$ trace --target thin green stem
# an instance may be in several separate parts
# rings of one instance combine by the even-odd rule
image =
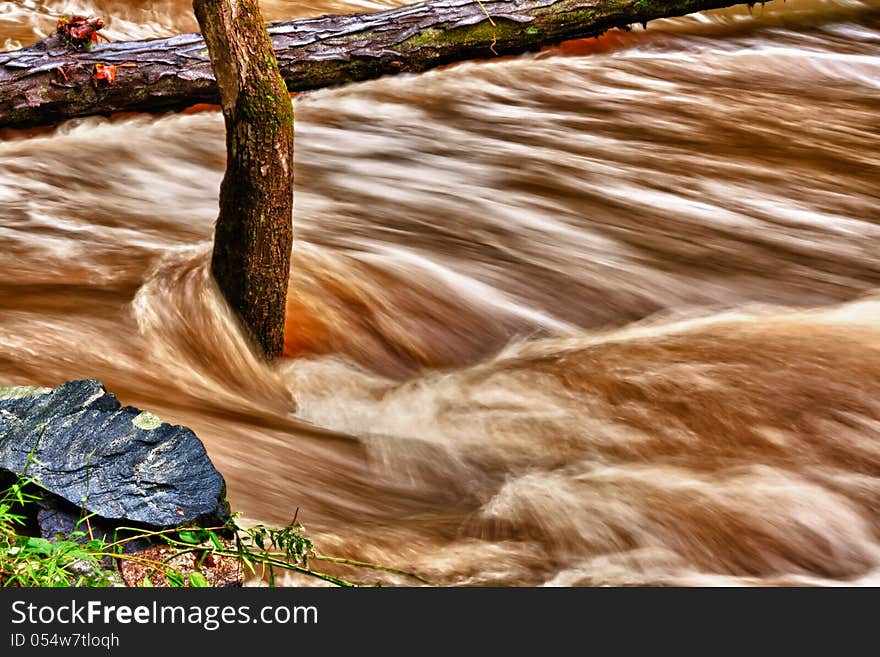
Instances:
[[[382,571],[409,577],[430,586],[436,586],[432,582],[414,573],[404,570],[373,563],[338,557],[322,555],[316,555],[312,557],[315,560],[352,566]]]

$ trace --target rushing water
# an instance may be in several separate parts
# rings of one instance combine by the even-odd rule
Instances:
[[[227,481],[232,503],[251,520],[285,524],[296,511],[322,551],[411,569],[443,585],[878,583],[880,572],[880,6],[875,0],[795,0],[658,22],[521,58],[474,63],[301,95],[297,99],[296,234],[285,359],[270,366],[253,357],[216,294],[206,270],[224,160],[223,120],[216,112],[71,121],[55,129],[0,133],[0,381],[49,385],[73,378],[98,377],[125,402],[145,406],[196,430]],[[196,29],[188,0],[0,2],[0,43],[13,48],[48,34],[60,13],[103,14],[114,39],[151,37]],[[378,9],[382,2],[287,2],[263,1],[267,18]]]

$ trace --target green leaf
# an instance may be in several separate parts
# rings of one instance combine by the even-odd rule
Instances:
[[[26,550],[40,554],[49,555],[53,552],[53,544],[46,539],[34,537],[27,537],[24,542],[24,546]]]
[[[265,551],[265,528],[262,526],[257,526],[252,529],[252,539],[259,549]]]
[[[191,586],[195,587],[204,588],[210,586],[207,580],[203,574],[199,572],[192,572],[189,577]]]
[[[183,586],[184,582],[183,578],[180,574],[176,573],[167,573],[166,577],[169,587],[174,588],[179,588]]]
[[[184,530],[180,531],[178,535],[180,540],[185,543],[192,544],[199,544],[202,540],[201,536],[201,532],[192,530]]]
[[[149,575],[145,575],[143,581],[140,585],[140,587],[151,588],[155,587],[154,586],[153,582],[151,580]]]
[[[252,575],[256,575],[256,571],[253,563],[251,559],[244,555],[242,552],[239,556],[240,561],[246,566]]]
[[[217,550],[222,550],[223,548],[222,544],[218,536],[213,531],[209,531],[208,534],[209,539]]]

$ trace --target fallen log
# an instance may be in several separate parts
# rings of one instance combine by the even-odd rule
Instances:
[[[480,2],[473,0],[435,0],[372,14],[333,16],[270,23],[269,30],[282,75],[291,93],[405,72],[421,72],[450,62],[523,53],[571,39],[598,36],[609,29],[687,13],[740,4],[741,0],[507,0]],[[185,34],[169,38],[100,44],[82,52],[70,49],[57,35],[22,50],[0,53],[0,126],[24,126],[54,123],[68,118],[125,111],[157,112],[180,109],[198,103],[219,103],[219,95],[204,40],[199,34]],[[93,79],[97,66],[120,66],[111,80]]]

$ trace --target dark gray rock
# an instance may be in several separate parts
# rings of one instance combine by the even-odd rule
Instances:
[[[225,482],[209,459],[201,442],[190,429],[161,422],[156,416],[130,406],[124,406],[96,380],[70,381],[54,389],[22,387],[0,388],[0,472],[31,477],[53,494],[105,519],[155,527],[171,527],[189,523],[200,524],[222,522],[230,515],[225,499]]]

